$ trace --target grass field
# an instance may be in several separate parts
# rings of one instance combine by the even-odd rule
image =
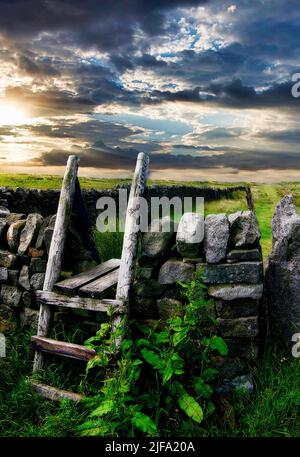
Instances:
[[[262,236],[261,241],[264,260],[266,259],[271,247],[271,221],[275,205],[285,194],[293,193],[297,207],[300,211],[300,183],[294,182],[289,183],[263,184],[247,183],[251,188],[253,194],[255,209],[259,222]],[[22,174],[15,175],[9,174],[0,174],[0,186],[6,186],[14,188],[21,187],[44,189],[54,188],[59,189],[61,185],[61,176],[49,176]],[[236,192],[234,198],[230,200],[224,199],[217,201],[205,203],[205,210],[206,214],[223,212],[228,213],[247,208],[245,197],[243,192]],[[104,189],[113,187],[119,184],[130,182],[130,178],[117,180],[113,179],[80,178],[81,188],[87,188]],[[238,183],[198,182],[154,181],[149,180],[149,183],[174,185],[182,184],[191,185],[199,187],[204,186],[221,187],[234,186]],[[99,242],[104,238],[100,236]],[[117,249],[120,248],[118,240]],[[112,239],[107,241],[111,243]],[[105,258],[105,251],[103,253]]]
[[[232,400],[234,419],[220,425],[217,418],[203,422],[200,427],[189,429],[190,436],[202,436],[219,437],[223,436],[256,437],[300,437],[300,396],[299,392],[300,376],[300,367],[299,360],[284,356],[276,347],[268,347],[265,354],[253,371],[256,389],[253,397],[239,393]],[[33,393],[27,381],[32,369],[32,353],[30,349],[30,334],[22,329],[8,336],[8,357],[0,360],[0,436],[12,437],[61,436],[78,436],[78,426],[85,418],[87,413],[81,406],[63,402],[59,405],[52,402],[47,402]],[[281,183],[272,185],[251,184],[254,200],[255,208],[260,224],[264,257],[268,254],[271,243],[271,235],[270,224],[275,204],[287,193],[293,193],[298,209],[300,209],[300,183]],[[0,175],[0,186],[45,188],[60,188],[61,178],[48,176],[10,175]],[[123,237],[119,234],[101,234],[96,232],[96,240],[103,260],[120,255]],[[246,208],[245,195],[238,191],[233,199],[210,202],[205,205],[205,213],[232,212]],[[78,381],[78,375],[58,364],[49,367],[47,382],[58,387],[67,388],[73,387],[74,378]],[[82,178],[81,183],[83,188],[109,188],[121,181],[88,179]],[[197,183],[190,183],[198,186],[209,185],[218,186],[218,183]],[[178,184],[173,181],[167,184]],[[183,433],[179,429],[177,434]]]

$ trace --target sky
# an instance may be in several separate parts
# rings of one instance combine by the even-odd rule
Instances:
[[[150,154],[151,176],[158,179],[274,182],[300,179],[300,98],[292,97],[292,75],[300,71],[300,15],[299,0],[242,0],[238,1],[202,0],[0,0],[0,172],[62,173],[69,154],[80,155],[81,176],[125,178],[131,174],[137,154],[141,151]]]

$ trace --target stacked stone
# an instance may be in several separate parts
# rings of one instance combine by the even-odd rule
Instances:
[[[22,213],[10,213],[6,207],[0,207],[0,333],[2,327],[9,326],[10,321],[17,321],[19,316],[22,324],[36,327],[39,314],[35,291],[43,288],[48,257],[55,223],[56,215],[44,217],[37,213],[31,213],[27,216]],[[65,252],[63,260],[63,271],[68,271],[73,274],[79,273],[95,265],[90,252],[83,247],[77,225],[72,217],[67,237]]]
[[[32,213],[27,216],[21,213],[9,213],[9,210],[5,216],[2,211],[0,221],[0,283],[1,287],[0,316],[3,325],[10,321],[17,315],[20,317],[22,323],[26,325],[36,325],[38,317],[38,309],[35,298],[35,291],[43,287],[44,280],[47,262],[47,248],[49,248],[49,239],[47,239],[47,230],[52,230],[53,221],[43,218],[40,214]]]
[[[18,213],[38,213],[44,216],[52,215],[56,212],[60,194],[60,190],[54,189],[29,189],[18,187],[16,190],[8,187],[0,187],[0,205],[8,207],[11,212]],[[164,196],[171,198],[175,196],[184,197],[199,197],[199,190],[202,197],[207,201],[217,200],[223,198],[230,198],[234,192],[239,192],[248,194],[251,190],[246,186],[234,186],[225,188],[201,187],[200,189],[194,186],[163,186],[153,185],[146,188],[146,198],[156,197],[160,198]],[[98,213],[96,209],[96,203],[99,198],[104,197],[109,197],[114,198],[118,210],[119,194],[118,190],[121,188],[129,190],[131,184],[124,184],[110,189],[83,189],[82,193],[88,212],[91,221],[95,224]]]
[[[158,233],[149,232],[142,235],[142,254],[139,260],[139,267],[135,284],[135,302],[132,309],[136,316],[146,318],[158,317],[165,319],[179,310],[181,304],[177,281],[191,281],[194,271],[203,270],[203,280],[207,287],[208,296],[215,301],[215,311],[219,324],[218,332],[226,341],[229,347],[230,355],[224,359],[217,357],[216,363],[222,372],[222,377],[233,378],[248,372],[251,361],[257,357],[259,348],[259,305],[263,290],[263,273],[260,244],[260,232],[255,214],[251,211],[240,211],[228,216],[224,214],[208,215],[204,221],[202,215],[195,213],[185,213],[179,224],[176,237],[174,233]],[[204,226],[203,241],[199,241],[199,235]],[[166,220],[162,220],[161,225],[166,224]]]

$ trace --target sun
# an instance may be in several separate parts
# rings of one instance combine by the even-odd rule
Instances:
[[[26,120],[26,111],[16,103],[14,102],[1,102],[0,100],[0,126],[3,125],[19,125],[25,122]]]

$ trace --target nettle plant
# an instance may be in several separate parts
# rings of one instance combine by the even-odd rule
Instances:
[[[158,321],[151,327],[135,322],[128,326],[120,325],[115,336],[124,336],[118,361],[110,357],[112,341],[109,336],[111,332],[111,324],[103,324],[97,334],[86,342],[86,346],[97,350],[97,356],[88,363],[87,370],[97,369],[106,374],[98,395],[86,400],[92,411],[85,423],[80,426],[80,433],[86,436],[134,436],[138,435],[155,436],[193,424],[199,424],[214,412],[215,408],[212,398],[214,391],[213,387],[219,371],[213,366],[212,359],[214,355],[227,356],[228,350],[225,341],[216,334],[216,322],[213,311],[214,305],[212,301],[205,299],[206,287],[203,283],[201,273],[197,272],[190,283],[180,283],[182,295],[186,302],[180,311],[165,322]]]

